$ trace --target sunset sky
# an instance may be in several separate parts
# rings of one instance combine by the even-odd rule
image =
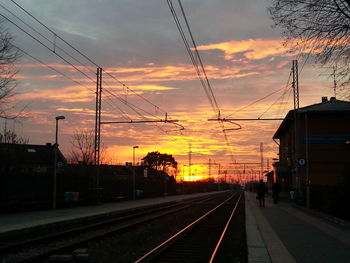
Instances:
[[[169,124],[115,124],[102,126],[102,143],[107,149],[109,162],[120,164],[132,161],[132,146],[139,145],[136,154],[137,162],[150,151],[172,154],[179,163],[181,169],[188,164],[189,143],[191,144],[192,158],[191,177],[187,176],[189,167],[185,167],[186,180],[208,177],[208,161],[212,161],[211,175],[215,177],[220,163],[222,172],[226,170],[229,178],[243,173],[243,166],[231,163],[260,163],[260,142],[264,145],[264,170],[277,157],[278,148],[271,138],[281,121],[266,121],[238,122],[243,129],[227,132],[228,146],[219,123],[208,119],[216,117],[188,55],[169,8],[166,0],[105,0],[101,1],[83,0],[66,1],[58,0],[20,0],[18,4],[115,78],[103,73],[102,121],[119,121],[164,119],[166,111],[169,119],[178,120],[185,130],[179,131],[178,126]],[[183,6],[223,118],[283,118],[292,107],[293,98],[290,87],[287,83],[293,61],[300,52],[289,52],[284,45],[277,28],[273,28],[267,10],[269,0],[182,0]],[[55,129],[55,116],[64,115],[67,119],[59,121],[59,145],[64,154],[68,155],[72,148],[71,137],[75,130],[94,129],[95,113],[96,66],[51,33],[12,2],[8,0],[1,3],[1,13],[58,54],[72,63],[80,72],[11,23],[5,23],[15,37],[15,45],[36,59],[23,54],[17,65],[19,72],[16,77],[18,81],[16,98],[19,108],[26,105],[26,118],[7,122],[7,127],[28,138],[30,144],[43,144],[54,141]],[[333,82],[324,71],[299,59],[300,107],[320,102],[322,96],[333,96]],[[246,165],[244,174],[253,174],[261,169],[259,165]],[[183,21],[177,2],[173,1],[179,17]],[[225,123],[225,129],[234,128],[233,124]],[[259,100],[277,90],[281,90],[263,100]],[[67,57],[68,53],[77,60]]]

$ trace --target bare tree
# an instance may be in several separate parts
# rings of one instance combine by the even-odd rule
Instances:
[[[286,44],[296,50],[298,49],[309,54],[315,54],[315,62],[322,65],[326,65],[337,68],[337,80],[343,85],[350,84],[350,45],[350,0],[271,0],[272,4],[269,10],[275,26],[281,27],[283,36],[286,38]]]
[[[73,148],[69,154],[68,159],[70,163],[89,165],[94,165],[94,131],[91,129],[81,129],[75,131],[71,138],[70,142]],[[100,163],[107,163],[106,152],[103,144],[100,150]]]
[[[0,132],[0,143],[20,144],[28,144],[29,140],[26,138],[18,136],[18,135],[15,131],[7,130],[5,126],[5,128],[3,132]]]
[[[79,163],[87,165],[92,165],[94,162],[94,134],[92,130],[88,129],[89,130],[76,130],[72,136],[71,141],[70,141],[73,148],[70,153],[69,156],[69,162],[74,163]]]
[[[19,58],[21,54],[17,48],[13,44],[13,37],[9,31],[3,27],[3,21],[0,21],[0,118],[14,118],[13,116],[11,117],[8,113],[14,106],[10,103],[12,98],[14,94],[14,89],[16,86],[16,82],[14,77],[17,72],[14,66],[14,64]]]

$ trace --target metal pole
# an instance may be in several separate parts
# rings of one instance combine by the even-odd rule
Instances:
[[[135,147],[133,147],[133,200],[137,199],[136,198],[135,189]]]
[[[221,166],[219,162],[218,176],[218,182],[217,183],[218,191],[220,191],[220,186],[219,182],[220,178],[219,179],[221,171],[221,169],[220,171]]]
[[[209,157],[209,162],[208,175],[208,179],[212,178],[211,177],[211,160]]]
[[[135,173],[135,149],[140,147],[138,146],[133,146],[133,200],[137,199],[136,198],[136,191],[135,187],[136,183],[135,180],[136,182],[135,176],[136,178]]]
[[[94,163],[96,171],[95,172],[94,184],[93,197],[95,203],[99,203],[100,201],[100,195],[101,195],[99,183],[100,177],[100,155],[101,133],[101,112],[102,84],[102,68],[97,68],[96,89],[96,101],[95,124],[95,130],[94,153]]]
[[[264,162],[263,155],[263,142],[261,142],[260,145],[261,164],[260,177],[260,179],[263,179],[263,160]]]
[[[53,199],[52,208],[55,209],[56,209],[56,184],[57,184],[56,180],[56,176],[57,170],[56,172],[57,158],[57,150],[58,144],[57,146],[58,136],[58,120],[56,117],[56,128],[55,137],[54,152],[54,156],[53,173]]]
[[[55,144],[57,144],[58,140],[58,120],[60,119],[56,118],[56,124],[55,139]]]
[[[188,163],[189,169],[189,179],[191,182],[191,177],[192,179],[191,174],[191,143],[189,143],[189,165]]]
[[[53,173],[53,195],[52,208],[54,209],[56,208],[56,204],[57,186],[57,169],[56,171],[57,163],[58,145],[58,121],[66,118],[63,116],[58,116],[56,117],[55,118],[56,122],[55,133],[55,139],[54,150],[54,154]]]
[[[300,194],[301,188],[298,167],[298,118],[298,114],[297,112],[299,108],[299,96],[298,75],[298,62],[297,60],[293,60],[293,65],[292,69],[293,75],[293,87],[294,107],[293,115],[294,123],[294,166],[295,184],[296,185],[292,187],[296,187],[298,191],[298,194]]]
[[[182,194],[184,194],[184,175],[185,177],[184,170],[184,166],[186,165],[183,165],[182,176]]]

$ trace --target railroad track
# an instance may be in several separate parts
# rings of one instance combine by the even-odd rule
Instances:
[[[219,252],[221,253],[221,259],[222,261],[222,256],[225,252],[222,245],[225,236],[235,215],[243,193],[236,193],[231,196],[209,211],[188,225],[166,240],[146,253],[141,257],[134,261],[135,263],[148,262],[160,262],[164,263],[169,262],[215,262],[216,257]]]
[[[210,200],[216,198],[216,195],[192,199],[165,206],[161,206],[141,211],[121,215],[111,219],[105,220],[84,226],[75,228],[30,239],[15,243],[0,246],[0,262],[46,262],[50,255],[70,252],[78,248],[86,247],[89,242],[99,240],[111,235],[121,234],[134,229],[148,222],[176,213],[189,207],[194,204]]]

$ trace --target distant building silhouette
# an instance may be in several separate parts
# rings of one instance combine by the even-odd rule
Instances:
[[[4,173],[35,173],[44,174],[49,172],[47,171],[52,170],[54,160],[54,148],[52,144],[48,143],[45,145],[17,144],[0,143],[0,171]],[[58,159],[57,157],[58,168],[62,168],[64,167],[67,161],[59,149],[58,150]],[[60,173],[60,169],[56,170]]]

